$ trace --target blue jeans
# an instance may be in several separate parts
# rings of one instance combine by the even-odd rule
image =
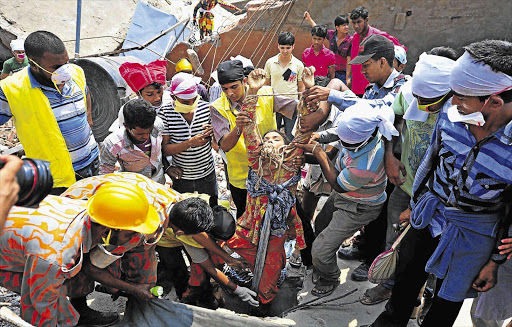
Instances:
[[[210,195],[211,196],[217,196],[218,192],[216,176],[215,169],[209,174],[202,178],[192,180],[182,179],[175,180],[173,183],[173,189],[181,193],[191,193],[196,192]]]
[[[336,71],[335,74],[335,78],[339,79],[344,83],[346,84],[346,71]]]

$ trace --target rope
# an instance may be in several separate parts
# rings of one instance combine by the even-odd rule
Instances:
[[[290,96],[301,95],[302,93],[303,92],[298,92],[296,93],[287,93],[269,94],[257,94],[251,95],[247,94],[246,97],[251,97],[268,96]]]
[[[263,9],[258,17],[236,42],[234,40],[231,44],[229,48],[225,51],[223,56],[219,62],[223,62],[234,48],[240,43],[242,39],[248,32],[253,30],[254,26],[256,25],[259,20],[271,6],[278,2],[280,0],[273,0],[272,4],[271,2],[266,2],[266,6],[265,9]],[[237,39],[240,33],[242,33],[244,26],[237,34],[234,39],[235,40]],[[256,11],[253,11],[253,17],[256,13]],[[249,21],[249,18],[246,24],[247,25]],[[249,38],[246,38],[246,43],[248,39]]]
[[[285,6],[281,6],[270,28],[266,31],[264,35],[260,40],[256,47],[255,47],[253,52],[250,57],[255,59],[255,54],[259,51],[262,44],[268,37],[272,32],[273,30],[277,28],[278,24],[278,22],[282,20],[285,12]],[[269,40],[269,44],[270,42],[272,40]],[[258,67],[259,64],[255,66]]]
[[[301,22],[295,31],[294,35],[297,35],[298,30],[299,30],[303,23],[305,19],[304,15]],[[309,12],[310,9],[312,5],[314,0],[311,0],[311,1],[306,11]]]
[[[270,40],[266,48],[257,64],[258,67],[260,64],[263,58],[263,57],[269,48],[278,31],[279,31],[286,20],[296,0],[294,0],[290,2],[290,5],[285,14],[283,19],[281,21],[273,36]]]
[[[309,307],[313,307],[322,306],[326,305],[326,303],[341,299],[350,295],[356,292],[358,290],[357,288],[355,289],[335,298],[327,300],[313,304],[312,303],[317,301],[323,298],[324,297],[319,297],[314,299],[298,305],[288,309],[281,313],[281,317],[284,318],[286,314],[290,313],[294,311]],[[356,301],[350,302],[337,305],[337,306],[342,305],[350,304],[355,303],[360,301],[358,300]]]
[[[248,37],[244,39],[246,40],[245,41],[243,45],[242,44],[242,49],[245,48],[246,45],[250,38]],[[274,3],[273,2],[271,6],[270,4],[268,5],[267,6],[267,7],[264,12],[270,8],[275,2]],[[254,28],[254,23],[253,26]]]

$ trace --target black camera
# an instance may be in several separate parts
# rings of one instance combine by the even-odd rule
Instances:
[[[51,191],[53,187],[53,178],[49,166],[49,162],[41,160],[28,158],[24,158],[22,167],[18,172],[16,176],[20,189],[18,196],[19,198],[15,205],[20,206],[31,207],[40,203]],[[6,164],[0,160],[0,170]]]

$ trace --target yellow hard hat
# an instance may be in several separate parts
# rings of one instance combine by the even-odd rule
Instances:
[[[178,72],[185,70],[193,70],[193,69],[192,65],[188,59],[184,58],[182,58],[177,62],[175,67],[175,71]]]
[[[111,182],[103,184],[93,196],[88,200],[87,207],[87,212],[93,221],[97,223],[110,228],[135,231],[144,234],[150,234],[155,232],[160,224],[160,220],[156,209],[150,205],[142,189],[135,185],[124,182]]]

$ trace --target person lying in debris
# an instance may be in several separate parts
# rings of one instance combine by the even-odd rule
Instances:
[[[216,267],[220,266],[225,262],[236,269],[244,269],[247,265],[246,261],[233,258],[220,247],[216,241],[225,241],[231,238],[235,231],[235,219],[221,205],[214,206],[213,211],[204,200],[197,198],[189,198],[181,201],[172,206],[169,215],[169,225],[162,240],[170,238],[181,242],[192,260],[190,268],[191,272],[187,290],[183,295],[180,302],[213,309],[224,306],[223,297],[213,290],[210,282],[210,277],[219,283],[223,288],[232,292],[242,300],[253,306],[259,306],[258,301],[254,299],[256,293],[229,280],[227,276]]]
[[[297,245],[299,249],[305,248],[301,221],[296,212],[295,203],[295,195],[297,183],[300,179],[300,166],[296,166],[296,158],[302,154],[302,150],[294,146],[290,146],[285,134],[273,129],[261,136],[255,120],[259,119],[256,109],[258,99],[257,90],[265,84],[265,72],[261,69],[256,69],[248,75],[248,94],[237,117],[237,127],[241,121],[243,135],[250,167],[247,182],[248,197],[245,212],[237,222],[237,229],[234,237],[227,241],[227,246],[237,253],[249,262],[254,274],[252,289],[257,291],[261,309],[253,313],[257,315],[267,315],[271,302],[277,294],[277,285],[281,271],[285,266],[286,259],[284,249],[284,244],[287,237],[297,237]],[[298,143],[307,143],[310,138],[312,131],[304,132],[299,131],[294,140]],[[314,69],[305,68],[305,75],[308,82],[307,88],[314,85]],[[307,115],[310,111],[301,99],[298,106],[301,115]]]
[[[109,326],[119,320],[118,314],[97,312],[86,305],[86,295],[93,291],[94,280],[146,300],[154,297],[149,290],[156,282],[156,261],[151,250],[166,226],[166,206],[176,201],[177,195],[163,186],[139,174],[131,173],[122,173],[88,178],[75,183],[61,196],[48,196],[40,204],[38,208],[12,207],[0,237],[0,285],[21,295],[21,317],[34,326]],[[125,274],[125,281],[119,278]]]
[[[217,4],[218,4],[227,9],[235,10],[240,13],[242,10],[235,6],[231,4],[224,2],[220,0],[200,0],[197,4],[194,9],[193,16],[193,24],[198,25],[200,33],[200,39],[203,40],[205,36],[211,36],[214,26],[214,16],[212,11]],[[199,11],[199,18],[196,22],[196,16]]]

